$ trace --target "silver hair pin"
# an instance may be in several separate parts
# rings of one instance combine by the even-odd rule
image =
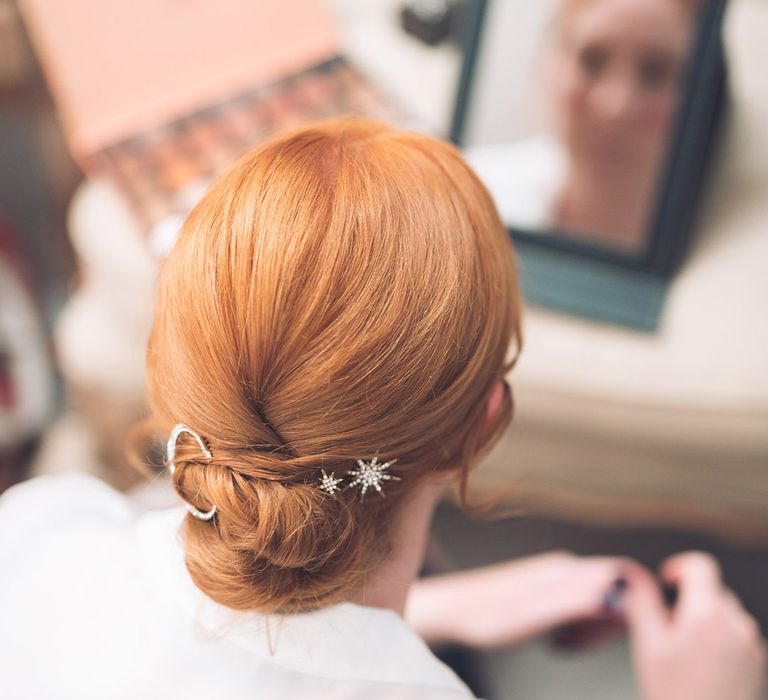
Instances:
[[[184,424],[179,423],[173,429],[167,442],[166,451],[166,459],[168,468],[171,475],[175,474],[176,466],[174,461],[176,446],[179,438],[182,434],[186,433],[193,437],[200,448],[203,454],[207,459],[211,459],[212,455],[199,434]],[[186,509],[196,518],[203,521],[210,521],[216,513],[216,507],[214,504],[209,511],[201,511],[185,501]]]
[[[360,487],[362,499],[369,488],[374,489],[383,496],[382,482],[390,480],[401,480],[399,477],[386,472],[389,467],[398,460],[394,459],[380,464],[377,456],[368,461],[357,460],[358,468],[346,472],[353,478],[346,488]],[[179,437],[186,433],[194,439],[204,456],[208,459],[212,459],[212,455],[201,436],[187,425],[180,423],[175,425],[168,439],[166,449],[166,461],[171,477],[176,472],[175,453]],[[317,486],[323,491],[332,495],[342,490],[339,485],[343,482],[344,478],[336,478],[334,471],[329,474],[324,470],[320,470],[322,475]],[[217,512],[215,504],[209,511],[202,511],[185,501],[186,508],[193,517],[203,521],[210,521]]]
[[[357,486],[361,486],[361,498],[365,496],[368,488],[373,488],[383,496],[383,491],[380,483],[387,480],[401,480],[400,478],[391,474],[385,472],[397,459],[392,460],[381,464],[377,463],[379,458],[375,457],[369,461],[357,460],[358,468],[347,473],[355,478],[349,484],[350,488]]]
[[[322,475],[319,484],[320,489],[331,495],[341,490],[338,485],[344,480],[341,478],[335,478],[335,473],[326,474],[325,470],[321,470]]]

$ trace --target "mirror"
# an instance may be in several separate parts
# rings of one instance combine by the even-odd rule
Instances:
[[[638,257],[648,253],[653,243],[656,213],[665,172],[674,145],[675,127],[690,84],[704,0],[539,0],[534,3],[488,0],[484,5],[464,98],[457,113],[461,123],[459,139],[468,159],[494,196],[503,221],[512,229],[600,248],[609,252]]]

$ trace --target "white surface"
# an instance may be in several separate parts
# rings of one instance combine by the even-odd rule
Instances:
[[[458,48],[446,43],[431,48],[405,33],[399,26],[398,9],[403,3],[397,0],[328,0],[339,21],[343,51],[390,96],[400,104],[406,113],[415,117],[415,122],[429,132],[438,135],[445,135],[449,132],[462,58]]]
[[[567,159],[559,142],[549,134],[542,134],[511,143],[470,147],[463,150],[465,157],[493,196],[502,221],[507,225],[526,228],[532,232],[538,232],[555,226],[555,207],[567,170]]]
[[[156,263],[145,246],[142,232],[127,203],[109,182],[90,180],[79,188],[70,206],[68,231],[81,269],[81,280],[58,319],[55,334],[57,357],[63,374],[70,383],[105,389],[115,398],[122,396],[132,400],[140,399],[144,391],[145,347],[151,321],[151,308],[157,269]]]

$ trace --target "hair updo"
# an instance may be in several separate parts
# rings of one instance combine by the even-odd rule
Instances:
[[[186,517],[184,535],[187,568],[196,584],[215,601],[232,608],[284,612],[310,610],[343,600],[387,554],[393,519],[403,498],[431,471],[454,469],[463,485],[477,451],[487,392],[510,369],[509,348],[519,346],[519,301],[512,248],[488,192],[452,145],[364,120],[346,119],[308,127],[275,139],[251,152],[221,177],[188,218],[161,272],[147,359],[150,408],[155,429],[167,436],[174,424],[184,422],[204,437],[214,457],[207,461],[189,435],[178,439],[174,485],[186,501],[206,511],[214,503],[218,512],[210,523]],[[384,482],[385,497],[351,489],[330,495],[317,488],[322,470],[344,476],[356,463],[378,455],[381,461],[398,459],[389,471],[402,479]],[[495,437],[512,414],[508,403]]]

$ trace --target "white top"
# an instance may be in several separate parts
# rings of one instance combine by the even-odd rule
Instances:
[[[126,498],[97,479],[80,473],[39,477],[11,488],[0,499],[0,681],[3,696],[15,700],[77,699],[188,700],[278,698],[325,700],[335,699],[452,700],[474,697],[459,679],[394,612],[345,603],[309,614],[278,616],[234,612],[210,600],[193,583],[185,567],[178,529],[187,511],[179,507],[137,515]]]
[[[505,224],[534,231],[552,228],[554,224],[554,207],[564,181],[567,164],[566,157],[560,144],[552,135],[543,134],[516,142],[469,147],[463,151],[464,157],[489,190],[494,199],[501,219]]]

